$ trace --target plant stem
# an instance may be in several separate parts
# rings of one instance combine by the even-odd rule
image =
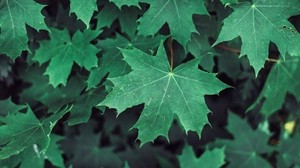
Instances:
[[[238,54],[240,54],[240,50],[233,48],[228,47],[224,45],[217,45],[217,47],[231,52]]]
[[[233,53],[240,54],[240,50],[233,48],[228,47],[224,45],[217,45],[217,47],[228,51]],[[277,59],[267,58],[267,61],[271,62],[275,62],[275,63],[279,61]]]
[[[170,69],[172,72],[173,69],[174,64],[173,66],[174,63],[174,55],[172,43],[173,40],[172,37],[170,37],[168,42],[169,44],[170,58],[169,62],[170,60]]]
[[[277,59],[267,58],[267,61],[277,63],[279,61]]]

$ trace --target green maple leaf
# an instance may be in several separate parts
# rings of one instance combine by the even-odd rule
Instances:
[[[86,92],[81,95],[74,101],[73,106],[71,110],[71,114],[68,120],[68,124],[71,125],[79,124],[82,123],[86,123],[89,119],[92,113],[92,108],[98,104],[99,102],[99,100],[103,100],[105,95],[106,95],[103,87],[99,87],[99,88],[92,89]]]
[[[200,158],[196,158],[195,154],[194,153],[193,148],[189,146],[185,146],[182,153],[179,157],[180,165],[180,167],[185,168],[194,168],[198,167],[205,168],[218,168],[222,166],[225,162],[224,160],[225,160],[224,148],[220,149],[215,149],[210,151],[208,150],[204,152],[205,153],[201,155]]]
[[[224,140],[223,142],[225,145],[225,152],[226,158],[229,162],[228,168],[234,168],[238,167],[249,168],[258,167],[271,168],[271,166],[266,160],[261,157],[261,154],[268,153],[272,151],[272,147],[268,146],[269,135],[264,132],[260,130],[254,130],[248,125],[246,120],[243,120],[239,117],[234,114],[230,113],[229,116],[229,120],[227,128],[234,136],[234,140]]]
[[[99,88],[91,89],[87,92],[83,92],[85,86],[83,80],[76,76],[72,76],[65,87],[59,87],[55,88],[49,84],[49,81],[47,77],[43,75],[44,69],[45,71],[45,66],[40,67],[36,66],[32,66],[30,67],[20,68],[19,73],[22,79],[26,82],[30,83],[32,85],[30,87],[23,90],[20,96],[22,102],[26,102],[33,106],[37,104],[36,102],[41,102],[49,108],[49,111],[55,111],[68,104],[72,104],[71,112],[68,121],[69,125],[87,122],[92,112],[92,108],[98,104],[99,100],[103,99],[105,93],[103,88]]]
[[[45,166],[45,161],[47,160],[51,162],[54,166],[62,168],[64,167],[63,157],[62,156],[62,152],[59,148],[58,143],[59,140],[60,142],[63,138],[59,136],[52,134],[50,138],[51,140],[47,149],[45,152],[39,152],[37,146],[34,145],[34,146],[28,148],[21,153],[22,157],[22,162],[21,160],[20,168],[33,168],[31,167],[38,168],[44,168]]]
[[[62,143],[62,146],[65,152],[74,157],[71,157],[71,162],[74,167],[87,167],[91,168],[110,167],[117,167],[115,168],[121,167],[123,162],[115,152],[115,146],[98,147],[100,146],[101,133],[94,133],[94,127],[92,123],[88,124],[82,124],[79,128],[80,135],[71,136],[67,137]],[[73,147],[76,146],[76,148]]]
[[[140,23],[138,27],[138,31],[140,35],[146,35],[144,36],[152,35],[156,34],[161,27],[166,23],[168,23],[172,37],[175,39],[185,47],[190,39],[191,33],[197,31],[194,25],[192,16],[195,14],[207,14],[206,9],[202,0],[172,0],[160,1],[144,0],[141,2],[145,2],[150,4],[150,8],[148,10],[138,21]]]
[[[3,116],[7,115],[9,111],[11,113],[16,113],[20,110],[26,108],[26,106],[24,105],[17,105],[13,103],[10,99],[8,99],[0,101],[0,106],[1,108],[0,113],[0,117]],[[1,121],[0,123],[1,125]]]
[[[1,30],[0,39],[0,49],[2,54],[6,54],[14,59],[20,55],[22,51],[28,49],[27,45],[28,39],[26,29],[26,24],[38,30],[43,29],[47,30],[47,26],[44,22],[44,17],[41,13],[43,6],[39,4],[33,0],[1,0],[0,21],[0,26]]]
[[[96,11],[98,9],[97,4],[97,0],[70,0],[70,12],[74,12],[77,16],[80,19],[86,24],[87,28],[89,28],[89,24],[95,10]]]
[[[118,6],[118,8],[122,9],[121,8],[121,7],[126,5],[127,6],[135,6],[139,7],[138,0],[109,0],[109,1],[114,3],[114,4]]]
[[[119,20],[121,28],[121,31],[127,34],[131,37],[136,33],[136,29],[138,25],[136,19],[137,21],[138,16],[141,12],[140,8],[134,7],[128,7],[126,6],[121,9],[119,9],[116,5],[112,3],[109,3],[105,5],[96,17],[98,19],[97,28],[101,29],[105,27],[110,27],[113,22],[117,19]]]
[[[140,129],[138,138],[144,143],[149,141],[153,141],[157,136],[161,135],[167,137],[168,131],[172,123],[173,119],[177,117],[186,131],[190,130],[195,131],[200,135],[203,126],[208,123],[207,115],[208,109],[205,103],[204,95],[217,94],[228,86],[220,81],[214,75],[198,70],[199,59],[195,59],[179,66],[171,71],[164,48],[161,43],[156,56],[151,56],[137,49],[129,50],[121,50],[125,61],[132,67],[132,72],[127,75],[109,79],[114,85],[113,89],[109,94],[99,105],[104,105],[112,108],[116,108],[119,113],[132,106],[145,103],[145,107],[138,121],[133,127]]]
[[[20,155],[14,155],[6,159],[0,159],[0,167],[6,168],[17,167],[21,161],[22,157],[21,159]]]
[[[60,31],[56,29],[51,29],[50,40],[40,42],[41,46],[36,52],[33,58],[33,60],[37,61],[41,64],[50,61],[45,73],[47,75],[49,75],[49,82],[55,87],[61,84],[66,85],[68,77],[71,71],[74,62],[76,62],[79,66],[84,67],[89,70],[94,67],[97,67],[98,60],[96,54],[100,51],[96,47],[89,43],[101,32],[92,31],[88,30],[84,32],[77,31],[71,39],[67,30]]]
[[[288,20],[289,17],[300,14],[300,1],[296,0],[288,0],[290,1],[282,0],[252,0],[253,3],[242,3],[238,5],[231,6],[235,11],[224,20],[224,25],[218,38],[214,45],[224,41],[228,41],[240,36],[242,41],[241,55],[247,55],[252,66],[254,67],[256,74],[258,74],[259,70],[263,67],[269,53],[268,51],[270,42],[274,42],[283,56],[287,53],[294,55],[300,55],[300,50],[298,46],[300,42],[300,36],[298,32]]]
[[[34,106],[38,103],[35,102],[40,102],[48,107],[50,111],[56,111],[65,105],[73,102],[80,97],[81,92],[83,91],[85,86],[83,81],[79,78],[75,76],[71,77],[66,86],[64,87],[58,87],[54,88],[50,83],[49,85],[49,79],[45,76],[43,74],[47,66],[38,67],[37,64],[29,67],[19,67],[18,71],[20,75],[22,80],[27,83],[31,84],[29,88],[24,89],[20,95],[21,102],[31,104],[29,105]]]
[[[50,135],[51,131],[55,124],[67,111],[63,110],[41,121],[37,119],[29,107],[27,107],[27,112],[25,113],[10,111],[8,113],[5,117],[0,117],[0,123],[3,123],[0,127],[0,159],[5,159],[13,155],[18,154],[27,148],[31,146],[35,146],[40,151],[45,151],[49,145],[50,139]]]
[[[292,167],[292,165],[296,164],[300,164],[300,147],[299,143],[300,141],[300,137],[299,133],[295,135],[295,136],[287,138],[282,138],[279,144],[278,165],[277,163],[278,167]]]
[[[105,27],[110,27],[114,20],[116,20],[120,15],[120,9],[113,3],[107,3],[109,4],[105,4],[101,10],[100,10],[98,15],[95,17],[98,19],[97,26],[98,29],[101,29]]]
[[[208,16],[196,16],[198,17],[194,17],[194,21],[196,28],[199,33],[192,33],[191,38],[187,45],[187,51],[191,53],[194,57],[200,57],[204,55],[210,55],[207,53],[214,53],[214,51],[209,42],[209,38],[212,37],[214,38],[216,35],[215,31],[217,23],[216,22],[212,17]]]
[[[164,36],[156,36],[153,38],[147,38],[140,36],[134,36],[128,39],[121,35],[117,34],[115,39],[108,39],[102,40],[98,42],[97,47],[103,49],[104,53],[102,57],[99,60],[99,64],[97,68],[92,69],[89,77],[87,81],[88,85],[88,89],[93,88],[102,80],[104,76],[108,74],[108,77],[115,77],[124,75],[130,72],[130,68],[127,63],[123,59],[122,53],[118,48],[130,48],[135,47],[146,52],[151,50],[153,48],[158,46],[161,40],[167,38]]]
[[[299,102],[300,100],[300,86],[299,77],[298,73],[300,72],[300,59],[296,57],[297,58],[288,59],[285,61],[280,60],[273,66],[265,83],[264,87],[261,92],[259,96],[253,104],[248,110],[252,109],[257,105],[265,98],[265,100],[260,110],[264,115],[268,116],[280,109],[284,102],[286,94],[290,93],[294,95]]]

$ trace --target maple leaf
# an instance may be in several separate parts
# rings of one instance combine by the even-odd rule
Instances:
[[[39,4],[33,0],[2,0],[0,6],[1,7],[0,14],[0,26],[1,30],[0,39],[0,49],[2,54],[7,54],[10,58],[14,59],[20,55],[22,51],[28,49],[27,44],[28,39],[26,29],[26,24],[38,30],[42,29],[49,30],[44,22],[44,18],[41,12],[43,5]]]
[[[50,139],[50,135],[51,131],[55,124],[66,112],[66,110],[62,110],[41,121],[37,119],[29,107],[27,107],[27,113],[16,112],[16,110],[8,111],[8,114],[4,117],[0,117],[0,123],[2,124],[0,127],[0,146],[1,144],[0,153],[0,159],[5,159],[13,155],[18,154],[30,146],[36,145],[39,151],[45,151],[49,145]]]
[[[147,38],[140,36],[134,36],[128,39],[123,36],[119,34],[116,34],[116,39],[111,39],[101,40],[97,43],[97,47],[102,49],[104,53],[102,57],[99,60],[99,64],[97,68],[93,68],[87,81],[88,85],[88,89],[96,87],[96,86],[103,78],[108,73],[108,77],[115,77],[124,75],[130,72],[130,68],[128,64],[123,60],[122,54],[118,48],[130,48],[135,47],[146,52],[159,45],[161,40],[167,38],[164,36],[156,36],[152,38],[149,37]]]
[[[300,59],[297,57],[293,58],[285,60],[287,61],[278,60],[271,70],[263,88],[259,96],[253,104],[249,107],[248,111],[252,109],[257,105],[265,98],[265,100],[260,110],[264,115],[268,116],[280,109],[285,100],[286,93],[290,93],[294,95],[299,102],[300,100],[300,86],[299,77],[298,73],[300,72]]]
[[[209,38],[212,37],[216,37],[215,28],[217,24],[215,20],[213,20],[213,18],[209,16],[196,16],[198,17],[194,17],[194,21],[196,28],[199,33],[192,33],[191,38],[187,45],[187,51],[191,53],[194,57],[200,57],[208,54],[209,53],[214,53],[214,51],[209,42]]]
[[[106,98],[98,105],[104,105],[112,108],[116,108],[119,113],[132,106],[145,103],[145,107],[138,121],[134,126],[139,129],[139,138],[143,143],[154,140],[157,136],[161,135],[166,137],[173,120],[177,116],[186,131],[190,130],[195,131],[200,134],[203,126],[208,123],[207,115],[208,109],[205,103],[204,95],[217,94],[228,86],[220,81],[214,75],[198,70],[199,59],[195,59],[179,66],[173,70],[170,69],[165,51],[161,43],[156,56],[151,56],[137,49],[129,50],[121,50],[125,60],[131,67],[132,71],[127,75],[109,79],[114,85],[113,89]]]
[[[208,150],[204,152],[205,153],[201,155],[200,158],[196,158],[195,154],[194,153],[193,148],[189,146],[185,146],[182,153],[179,157],[180,165],[180,167],[185,168],[194,168],[198,167],[205,168],[218,168],[222,166],[225,162],[224,160],[225,160],[224,148],[220,149],[215,149],[210,151]]]
[[[229,113],[229,119],[227,128],[234,137],[234,140],[221,140],[225,146],[225,152],[226,158],[229,162],[228,168],[232,168],[241,167],[245,168],[262,167],[267,168],[271,168],[271,165],[264,159],[259,155],[271,152],[272,148],[268,145],[269,135],[262,131],[258,129],[254,130],[248,125],[246,120],[243,120],[239,117],[232,113]]]
[[[195,14],[207,14],[206,9],[202,0],[173,0],[161,1],[143,0],[140,2],[145,2],[151,5],[147,12],[137,21],[140,23],[137,29],[139,34],[145,36],[152,35],[156,34],[161,27],[166,23],[168,23],[172,37],[175,39],[185,47],[190,39],[191,33],[197,31],[194,25],[192,16]]]
[[[84,81],[78,77],[72,76],[65,87],[58,87],[54,88],[53,86],[49,84],[49,81],[47,77],[43,75],[44,69],[45,71],[45,66],[40,67],[36,66],[32,66],[28,67],[19,67],[19,73],[24,81],[29,83],[32,85],[28,88],[24,89],[20,95],[21,102],[26,102],[33,106],[37,104],[36,102],[40,102],[47,106],[50,111],[55,111],[59,109],[68,104],[72,104],[72,108],[68,120],[69,125],[87,122],[92,112],[92,108],[98,104],[99,100],[102,100],[105,94],[104,89],[100,87],[98,88],[91,89],[87,92],[83,92],[85,87]]]
[[[50,142],[48,147],[46,151],[44,152],[38,151],[38,149],[36,145],[34,145],[28,148],[21,153],[22,160],[20,164],[20,168],[27,168],[31,167],[40,168],[44,168],[45,166],[45,161],[47,160],[51,162],[52,164],[53,165],[62,168],[64,167],[63,157],[62,156],[62,152],[59,148],[58,143],[59,140],[60,142],[63,138],[54,134],[53,133],[50,137]]]
[[[80,19],[84,22],[87,27],[88,28],[89,28],[89,24],[95,10],[96,12],[97,10],[97,0],[70,0],[70,12],[74,12],[77,16]]]
[[[111,146],[99,147],[102,134],[94,132],[94,124],[88,123],[90,124],[84,124],[80,125],[79,130],[80,134],[75,136],[71,135],[65,139],[62,143],[63,148],[68,154],[72,155],[71,162],[74,167],[88,167],[92,168],[107,167],[117,167],[115,168],[121,167],[123,162],[114,151],[115,151],[115,147]],[[73,147],[76,146],[76,148]]]
[[[98,104],[99,102],[99,100],[103,100],[106,93],[103,87],[99,87],[99,88],[92,89],[80,95],[73,103],[73,107],[72,107],[70,116],[68,120],[68,124],[71,125],[79,124],[82,123],[86,123],[89,119],[92,113],[92,108]]]
[[[19,67],[18,71],[21,76],[21,79],[25,82],[31,84],[30,87],[24,89],[20,95],[21,102],[30,104],[31,106],[35,106],[37,102],[41,102],[49,108],[49,111],[57,111],[65,105],[72,102],[80,97],[81,92],[83,91],[85,86],[83,81],[76,77],[71,77],[66,86],[64,87],[58,87],[54,88],[50,83],[49,85],[49,79],[45,76],[43,74],[47,66],[44,65],[40,67],[36,65],[28,67]]]
[[[296,0],[274,0],[270,1],[260,0],[252,0],[253,3],[241,3],[237,5],[230,6],[235,10],[229,17],[224,20],[224,24],[217,40],[214,45],[224,41],[228,41],[240,36],[242,41],[241,51],[240,55],[247,55],[257,75],[260,69],[263,67],[264,63],[268,56],[269,43],[271,42],[275,43],[283,57],[286,53],[293,55],[300,55],[300,50],[298,46],[300,42],[300,36],[298,32],[288,20],[289,17],[300,14],[300,1]]]
[[[26,106],[24,105],[17,105],[13,103],[10,99],[8,99],[0,101],[0,106],[1,108],[0,113],[0,117],[6,115],[7,115],[8,112],[12,113],[16,113],[20,110],[26,108]],[[1,125],[1,121],[0,123]]]
[[[278,167],[290,167],[295,164],[300,164],[300,144],[299,146],[300,136],[298,132],[297,134],[292,137],[284,138],[283,136],[279,144],[279,153],[277,157],[278,157]]]
[[[114,3],[114,4],[118,6],[118,8],[122,9],[121,8],[121,7],[126,5],[127,6],[135,6],[139,7],[138,0],[109,0],[109,1]]]
[[[94,67],[97,67],[98,60],[96,54],[100,51],[96,47],[89,43],[101,32],[92,31],[88,30],[84,32],[77,31],[71,39],[69,34],[67,30],[63,30],[51,29],[51,33],[50,36],[51,40],[40,42],[41,48],[37,49],[35,54],[33,60],[37,61],[42,64],[50,60],[50,62],[46,70],[45,74],[49,76],[49,80],[51,84],[55,87],[61,84],[66,85],[68,77],[71,71],[74,62],[76,62],[79,66],[84,67],[88,70]]]
[[[114,4],[113,3],[109,3],[105,5],[96,17],[98,19],[97,28],[101,29],[105,27],[110,27],[113,22],[117,19],[119,20],[121,28],[121,31],[127,34],[131,37],[136,33],[136,29],[138,25],[136,19],[137,21],[138,16],[141,12],[140,8],[134,7],[129,7],[125,6],[120,9]]]

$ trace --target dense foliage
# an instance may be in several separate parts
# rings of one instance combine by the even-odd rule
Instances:
[[[0,168],[83,167],[94,168],[151,168],[155,167],[170,168],[176,167],[189,168],[200,168],[237,167],[249,168],[262,167],[295,168],[300,167],[300,33],[300,0],[123,0],[0,0]]]

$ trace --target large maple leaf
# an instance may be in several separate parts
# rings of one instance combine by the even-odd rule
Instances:
[[[159,29],[166,23],[168,23],[172,37],[182,44],[185,47],[190,38],[192,32],[197,32],[193,22],[193,17],[192,19],[193,14],[207,14],[206,9],[202,0],[170,0],[160,1],[144,0],[140,0],[141,2],[145,2],[151,5],[146,13],[138,20],[139,22],[138,31],[140,35],[153,35],[158,32]]]
[[[162,44],[161,44],[157,52],[157,56],[151,56],[137,49],[129,50],[121,50],[125,60],[131,67],[133,71],[127,75],[110,79],[114,85],[113,89],[106,98],[98,105],[105,105],[112,108],[116,108],[119,113],[130,107],[140,104],[145,103],[145,107],[138,121],[134,126],[139,129],[139,138],[143,143],[154,140],[157,136],[161,135],[167,137],[168,131],[172,123],[173,119],[177,117],[186,131],[190,130],[198,132],[200,136],[203,125],[208,124],[207,113],[209,110],[205,103],[204,95],[218,94],[222,90],[228,86],[221,82],[212,74],[198,70],[199,59],[195,59],[179,66],[173,70],[170,68],[166,54]]]
[[[2,54],[6,54],[13,59],[20,55],[22,51],[28,49],[27,45],[28,39],[26,29],[26,24],[38,30],[43,29],[47,30],[47,26],[44,22],[44,18],[41,12],[43,6],[39,4],[33,0],[2,0],[0,4],[0,26],[1,30],[0,39],[0,49]]]
[[[299,55],[300,53],[299,45],[300,41],[300,36],[298,32],[288,20],[288,18],[294,15],[300,14],[300,7],[299,9],[300,1],[298,0],[252,0],[253,3],[241,3],[232,7],[235,11],[224,20],[224,25],[218,38],[215,44],[225,41],[228,41],[240,36],[242,41],[241,56],[246,54],[257,74],[260,69],[264,66],[264,63],[268,56],[269,43],[272,42],[276,44],[280,52],[283,56],[287,53],[294,55]]]

